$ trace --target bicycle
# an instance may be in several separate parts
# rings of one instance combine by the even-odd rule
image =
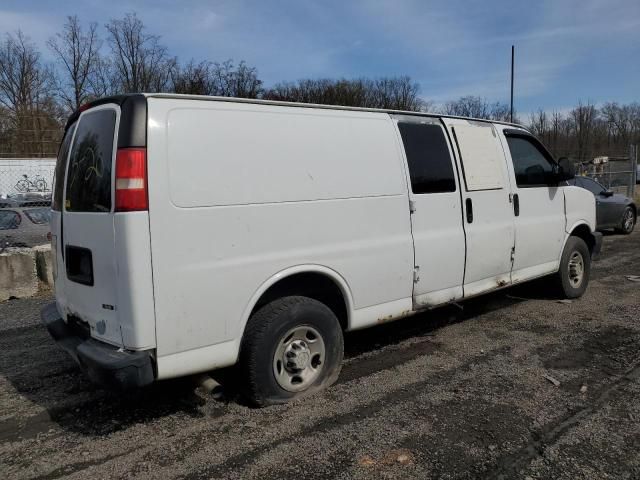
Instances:
[[[36,174],[33,180],[29,179],[28,175],[23,174],[23,179],[19,180],[16,184],[14,188],[19,192],[23,193],[34,192],[43,192],[47,191],[47,183],[43,176]]]

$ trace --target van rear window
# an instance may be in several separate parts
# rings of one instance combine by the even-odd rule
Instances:
[[[88,112],[81,117],[73,143],[67,175],[65,207],[66,211],[85,212],[109,212],[111,208],[111,174],[116,114],[115,110],[104,109],[93,112]]]

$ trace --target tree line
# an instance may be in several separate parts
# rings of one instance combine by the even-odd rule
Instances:
[[[579,102],[577,106],[565,113],[555,111],[548,113],[541,109],[529,115],[528,128],[545,143],[552,153],[558,157],[566,156],[580,162],[587,162],[598,156],[627,156],[631,144],[640,145],[640,103],[634,102],[627,104],[620,104],[616,102],[607,102],[598,108],[591,102]]]
[[[84,26],[76,16],[69,16],[61,31],[47,41],[46,47],[54,60],[53,64],[45,63],[40,51],[23,32],[7,33],[0,45],[0,156],[49,156],[56,151],[66,117],[85,103],[96,98],[120,93],[155,92],[224,96],[413,111],[428,111],[452,115],[508,121],[510,117],[509,106],[501,102],[492,102],[477,96],[464,96],[438,106],[420,96],[420,85],[408,76],[344,79],[303,79],[295,81],[284,81],[267,88],[260,78],[257,69],[243,61],[178,60],[161,41],[161,36],[150,33],[140,18],[134,13],[108,21],[102,28],[95,22]],[[593,104],[580,104],[568,113],[538,111],[530,116],[528,124],[555,153],[570,154],[581,161],[601,149],[621,149],[632,143],[640,141],[640,104],[623,105],[609,103],[598,109]]]

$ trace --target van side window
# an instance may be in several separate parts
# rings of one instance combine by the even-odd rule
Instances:
[[[412,191],[416,194],[454,192],[456,188],[451,157],[443,130],[439,125],[399,122],[398,124],[405,150],[409,169]]]
[[[514,167],[516,182],[518,187],[541,187],[548,186],[553,174],[553,163],[536,143],[525,137],[517,136],[508,136],[506,137]]]

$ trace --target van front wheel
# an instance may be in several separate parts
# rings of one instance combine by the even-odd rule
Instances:
[[[556,282],[558,293],[567,298],[571,299],[581,297],[586,289],[589,281],[591,264],[591,256],[588,248],[584,240],[575,236],[571,236],[567,241],[561,259],[559,270],[556,275]]]
[[[314,299],[301,296],[291,296],[278,299],[265,305],[252,315],[246,328],[241,347],[239,367],[241,371],[245,394],[250,402],[257,406],[264,406],[286,402],[317,391],[334,383],[338,376],[343,356],[343,336],[339,322],[334,313],[324,304]]]

